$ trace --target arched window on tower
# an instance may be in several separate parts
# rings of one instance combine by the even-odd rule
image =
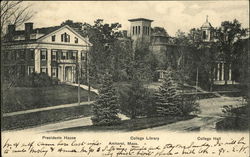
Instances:
[[[206,30],[202,31],[202,39],[205,40],[206,38],[206,31],[204,31]]]

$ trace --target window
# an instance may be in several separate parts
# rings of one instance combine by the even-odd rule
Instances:
[[[70,42],[70,34],[69,36],[66,32],[63,34],[61,34],[61,41],[64,42]]]
[[[56,67],[52,67],[52,77],[57,77],[57,68]]]
[[[203,31],[202,34],[203,41],[204,40],[206,39],[206,31]]]
[[[47,50],[46,49],[42,49],[40,50],[41,54],[41,60],[47,60]]]
[[[67,59],[67,51],[63,50],[65,51],[62,51],[62,54],[61,59],[63,60]]]
[[[140,26],[138,26],[138,34],[140,34]]]
[[[70,35],[66,35],[65,43],[66,42],[70,42]]]
[[[19,50],[15,50],[14,53],[16,60],[19,60],[20,56]]]
[[[73,52],[74,51],[71,50],[67,51],[67,57],[68,59],[72,59],[73,57]]]
[[[10,60],[16,60],[16,54],[15,50],[11,50],[13,51],[10,51]]]
[[[75,43],[78,43],[78,39],[79,38],[75,37]]]
[[[135,30],[135,34],[137,34],[137,26],[135,27],[136,29]]]
[[[30,56],[31,60],[34,60],[35,56],[35,52],[34,49],[29,49]]]
[[[52,55],[51,53],[52,57],[51,55],[52,61],[56,61],[57,59],[57,50],[52,50]]]
[[[20,50],[19,54],[20,52],[20,59],[24,60],[25,58],[25,50],[23,49],[21,50]]]
[[[73,51],[72,59],[76,60],[77,58],[77,51]]]
[[[8,51],[3,51],[4,55],[4,60],[8,60],[9,59],[9,55]]]
[[[46,67],[42,67],[41,69],[41,73],[47,73],[47,68]]]
[[[56,36],[54,34],[51,38],[52,42],[56,42],[55,41]]]
[[[21,65],[20,68],[20,76],[23,77],[25,76],[25,65]]]
[[[81,60],[85,60],[85,52],[83,50],[81,53]]]
[[[61,42],[65,41],[64,40],[64,34],[61,34]]]
[[[32,74],[32,72],[33,74],[35,69],[34,66],[28,66],[28,75]]]

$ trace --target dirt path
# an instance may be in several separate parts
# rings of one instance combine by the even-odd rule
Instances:
[[[223,116],[222,107],[225,105],[229,105],[238,106],[242,104],[242,98],[240,97],[217,97],[219,98],[215,98],[205,99],[199,100],[201,112],[197,117],[190,120],[182,121],[171,124],[153,128],[146,130],[165,130],[183,132],[183,131],[204,130],[215,130],[215,124],[223,118]]]

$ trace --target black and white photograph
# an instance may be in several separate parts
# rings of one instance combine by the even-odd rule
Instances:
[[[12,1],[2,0],[1,5],[1,138],[2,149],[1,153],[3,157],[26,156],[48,156],[77,157],[75,156],[105,157],[186,156],[205,156],[209,157],[218,156],[226,156],[249,157],[250,94],[249,89],[250,82],[249,19],[249,0],[229,1],[112,1]]]

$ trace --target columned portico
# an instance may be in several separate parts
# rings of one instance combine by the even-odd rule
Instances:
[[[60,64],[59,67],[58,71],[59,73],[58,77],[61,82],[76,82],[76,77],[75,74],[76,76],[75,68],[76,70],[76,65],[72,64]]]
[[[232,80],[230,79],[232,79],[231,75],[232,77],[231,63],[228,67],[228,70],[225,69],[225,67],[226,63],[224,62],[217,62],[217,66],[215,66],[214,73],[215,73],[214,76],[215,76],[214,79],[214,83],[217,84],[223,84],[225,83],[225,79],[228,78],[228,84],[232,84]]]

